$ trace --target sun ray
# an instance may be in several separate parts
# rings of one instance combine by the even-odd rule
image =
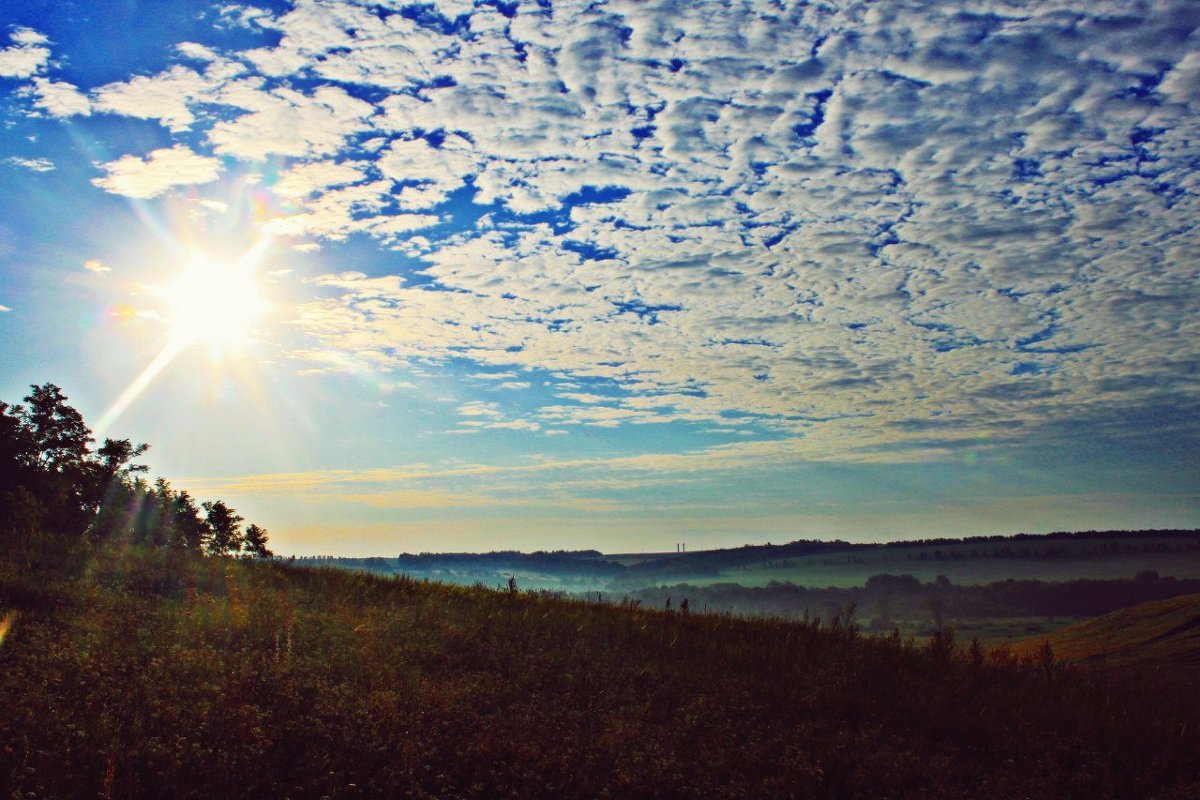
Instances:
[[[269,251],[272,240],[267,237],[257,241],[235,261],[224,262],[198,252],[191,253],[182,273],[174,284],[162,292],[170,305],[168,320],[171,331],[163,348],[99,418],[94,431],[99,439],[155,380],[187,347],[207,344],[211,355],[220,356],[228,349],[242,348],[249,343],[254,324],[271,306],[259,295],[254,279],[257,268]]]
[[[100,417],[94,429],[97,438],[102,438],[112,424],[154,380],[177,355],[182,348],[182,342],[172,339],[131,383],[108,409]]]

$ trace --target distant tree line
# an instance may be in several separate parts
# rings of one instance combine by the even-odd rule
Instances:
[[[124,539],[140,545],[216,555],[243,555],[260,558],[271,558],[267,531],[253,523],[243,528],[244,518],[220,500],[198,503],[187,491],[175,489],[162,477],[151,483],[143,476],[149,468],[136,462],[150,447],[123,439],[106,438],[99,447],[80,413],[69,405],[59,386],[48,383],[32,387],[23,404],[11,405],[0,400],[0,533],[39,531],[87,537],[92,540]]]
[[[1129,579],[1083,579],[1059,582],[1011,579],[980,585],[955,585],[943,575],[925,584],[912,575],[879,574],[870,577],[862,587],[811,588],[787,582],[772,582],[764,587],[749,587],[734,583],[716,583],[701,587],[684,583],[623,592],[624,596],[652,608],[661,607],[671,598],[689,598],[692,609],[800,618],[807,614],[831,617],[852,606],[876,628],[890,629],[893,620],[927,620],[939,623],[941,618],[993,618],[1047,616],[1095,616],[1141,603],[1200,592],[1200,580],[1158,576],[1157,572],[1146,570]]]
[[[1162,542],[1137,544],[1137,540],[1171,539],[1179,549],[1194,549],[1200,542],[1200,529],[1166,529],[1162,530],[1124,530],[1059,532],[1036,534],[970,536],[957,539],[934,538],[874,543],[852,543],[840,540],[798,540],[783,544],[747,545],[736,548],[697,551],[644,560],[629,567],[627,573],[630,579],[642,580],[645,575],[714,576],[728,570],[779,562],[780,567],[795,565],[797,559],[841,558],[850,554],[868,554],[885,551],[910,550],[906,557],[920,559],[955,559],[969,557],[1070,557],[1082,554],[1099,555],[1122,552],[1163,552],[1171,548]],[[1119,539],[1117,543],[1100,540]]]
[[[478,553],[435,553],[423,552],[419,554],[400,553],[396,558],[374,557],[340,557],[332,555],[299,556],[296,560],[301,563],[385,573],[400,573],[416,575],[445,571],[489,573],[510,571],[531,571],[563,576],[585,576],[604,578],[620,575],[626,568],[618,562],[608,560],[597,550],[566,550],[523,552],[507,550]]]

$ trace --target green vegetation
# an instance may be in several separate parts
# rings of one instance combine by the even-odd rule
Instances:
[[[94,438],[79,412],[68,404],[60,388],[50,383],[32,387],[22,406],[0,402],[0,528],[25,533],[48,530],[72,534],[94,542],[110,539],[214,555],[235,554],[269,558],[268,533],[255,524],[242,531],[243,518],[221,500],[203,502],[203,516],[188,492],[175,490],[162,478],[149,485],[141,476],[148,468],[132,462],[146,452],[149,445],[108,438],[93,451]]]
[[[1200,789],[1200,766],[1194,759],[1200,716],[1195,701],[1131,687],[1118,693],[1100,677],[994,652],[956,652],[946,632],[920,647],[897,639],[861,637],[851,624],[749,620],[570,601],[536,593],[506,592],[125,545],[37,535],[5,538],[0,601],[9,630],[0,650],[0,779],[19,797],[269,796],[556,797],[1188,797]]]
[[[670,598],[687,598],[694,609],[726,611],[744,615],[762,615],[801,618],[816,615],[831,617],[852,607],[868,631],[887,633],[898,627],[904,633],[925,637],[947,625],[991,643],[1021,640],[1036,632],[1047,631],[1078,620],[1145,602],[1200,592],[1200,579],[1162,578],[1150,571],[1118,580],[1079,580],[1054,582],[1005,580],[985,585],[956,585],[943,575],[925,584],[912,575],[875,574],[859,587],[812,588],[777,582],[764,587],[746,587],[732,582],[699,586],[687,584],[640,589],[625,594],[650,607],[663,607]]]

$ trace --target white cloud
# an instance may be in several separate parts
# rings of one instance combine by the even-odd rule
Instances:
[[[213,87],[213,82],[190,68],[175,66],[156,76],[137,76],[126,82],[109,84],[99,88],[93,93],[94,111],[158,121],[172,131],[187,131],[196,120],[192,105],[204,98]]]
[[[475,173],[481,160],[470,143],[461,136],[451,135],[444,140],[439,148],[432,147],[423,139],[393,142],[382,154],[377,163],[379,170],[386,176],[399,181],[409,180],[429,184],[439,197],[464,185],[465,179]]]
[[[460,431],[475,432],[483,430],[508,430],[536,432],[541,429],[540,423],[532,420],[508,418],[502,410],[498,402],[471,401],[458,407],[457,412],[463,419],[458,422]]]
[[[284,173],[272,187],[275,193],[286,198],[304,198],[318,191],[348,184],[356,183],[366,178],[362,166],[351,163],[337,163],[330,161],[317,161],[296,166]]]
[[[27,78],[40,71],[49,60],[50,50],[43,45],[49,41],[43,34],[28,28],[18,28],[9,35],[14,45],[0,50],[0,77],[19,78]]]
[[[229,4],[224,4],[216,7],[220,24],[229,27],[238,27],[253,28],[257,26],[270,26],[271,14],[268,10],[253,6]]]
[[[194,60],[204,62],[214,62],[220,60],[220,56],[210,48],[204,45],[193,42],[183,42],[175,46],[176,50],[185,57]]]
[[[14,156],[5,159],[5,163],[33,171],[38,172],[44,172],[53,171],[55,167],[54,163],[45,158],[26,158]]]
[[[23,27],[19,27],[12,31],[10,38],[13,42],[19,45],[32,46],[49,43],[48,37],[44,34],[31,28]]]
[[[314,236],[337,240],[357,232],[366,232],[389,243],[398,245],[402,243],[403,234],[437,224],[440,220],[437,216],[413,214],[379,215],[378,211],[388,203],[391,182],[384,180],[332,189],[303,202],[301,212],[273,219],[264,224],[264,231],[273,235],[288,236]]]
[[[112,272],[112,268],[104,264],[99,259],[89,259],[83,263],[84,269],[95,274],[103,275]]]
[[[197,155],[184,145],[151,151],[145,159],[130,155],[99,166],[108,173],[104,177],[93,179],[92,183],[110,192],[136,198],[153,198],[176,186],[208,183],[218,178],[221,166],[219,159]]]
[[[85,116],[91,113],[91,104],[87,97],[73,85],[65,82],[57,82],[36,76],[33,81],[36,98],[35,106],[42,109],[52,116],[59,117],[67,117],[75,115]]]
[[[206,215],[210,213],[223,214],[229,210],[229,204],[223,201],[204,198],[199,198],[194,201],[195,205]]]
[[[95,110],[160,121],[174,132],[195,128],[196,153],[182,146],[110,163],[96,185],[140,198],[218,177],[217,155],[244,163],[279,159],[286,166],[271,187],[285,210],[262,225],[266,233],[309,239],[292,245],[305,253],[358,234],[420,260],[424,281],[383,274],[326,276],[324,297],[302,307],[299,326],[313,341],[301,352],[326,368],[380,368],[466,358],[504,389],[528,388],[524,370],[539,369],[580,384],[536,412],[463,413],[464,428],[694,423],[710,430],[769,430],[788,437],[795,457],[910,460],[952,454],[981,437],[999,441],[1148,395],[1163,380],[1194,398],[1198,324],[1196,126],[1200,62],[1187,0],[1154,0],[1133,15],[1115,1],[1079,10],[1055,1],[1021,10],[987,2],[971,16],[938,4],[873,6],[575,1],[517,8],[513,19],[463,0],[437,6],[445,16],[471,15],[469,31],[453,32],[387,10],[333,0],[300,0],[285,14],[222,6],[221,20],[276,31],[278,44],[232,55],[184,42],[178,53],[203,64],[100,87],[92,94]],[[83,113],[87,101],[74,88],[39,76],[35,85],[49,113]],[[485,214],[473,227],[456,223],[453,197],[471,197]],[[44,41],[29,32],[8,51],[40,48]],[[935,442],[921,420],[946,426]]]
[[[497,418],[502,416],[497,403],[490,403],[478,401],[469,403],[459,406],[458,412],[461,416],[472,417],[482,417]]]
[[[0,305],[0,313],[4,313],[11,312],[12,310],[9,306]]]
[[[286,88],[265,92],[253,82],[243,81],[224,86],[214,99],[220,103],[245,109],[248,113],[218,122],[208,133],[215,152],[257,162],[273,154],[296,157],[324,156],[337,152],[351,134],[369,129],[365,119],[374,113],[374,108],[337,87],[326,86],[318,88],[308,95]]]

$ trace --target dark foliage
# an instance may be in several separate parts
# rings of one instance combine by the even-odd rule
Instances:
[[[226,555],[244,552],[255,557],[269,557],[267,531],[253,525],[253,540],[247,539],[240,526],[244,519],[220,500],[203,503],[204,517],[188,492],[174,490],[161,478],[151,486],[141,476],[148,468],[135,462],[149,446],[109,438],[93,451],[94,438],[79,412],[70,406],[60,388],[50,383],[33,387],[21,406],[0,402],[0,536],[31,535],[47,531],[99,541],[116,539],[141,545]]]
[[[7,539],[0,563],[0,616],[9,632],[0,649],[0,781],[14,797],[546,797],[1063,798],[1194,797],[1200,788],[1200,765],[1195,758],[1200,714],[1194,697],[1164,694],[1145,681],[1116,687],[1100,676],[1064,668],[1049,653],[1023,662],[1002,651],[959,650],[949,630],[920,646],[894,638],[863,638],[844,616],[825,623],[741,619],[569,601],[544,594],[449,586],[342,571],[202,557],[181,549],[142,547],[36,535]]]

